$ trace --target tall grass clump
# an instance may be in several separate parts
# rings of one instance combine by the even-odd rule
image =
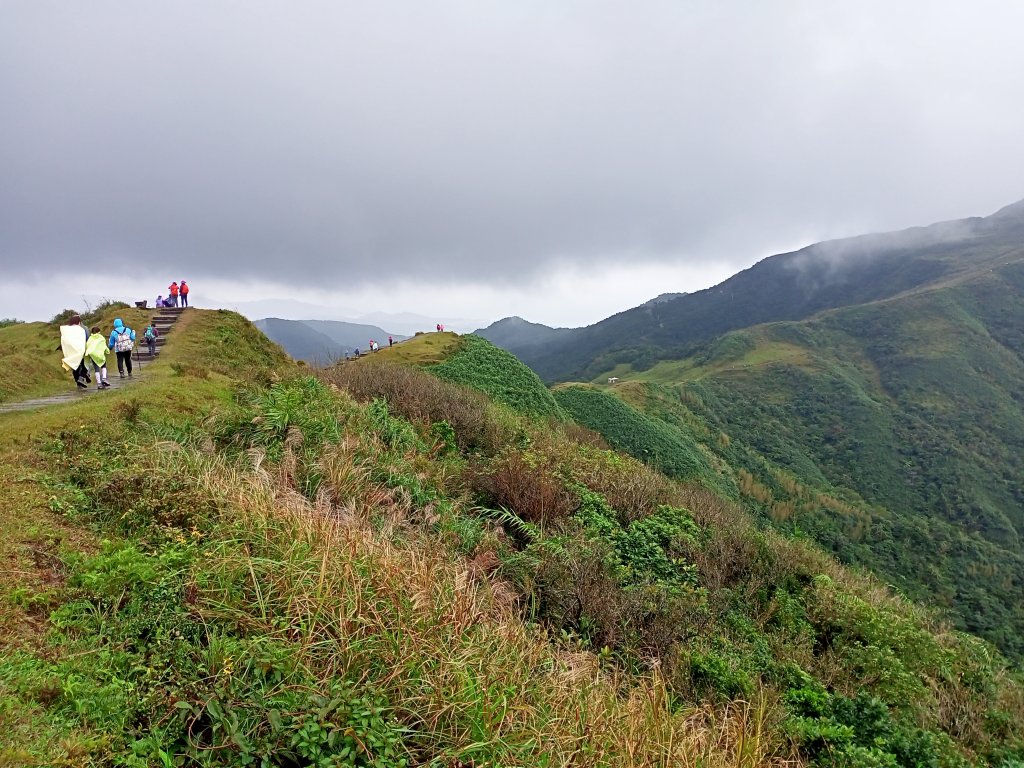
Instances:
[[[512,421],[500,413],[485,395],[467,386],[446,381],[417,369],[399,365],[368,361],[358,365],[342,365],[320,372],[318,377],[329,384],[345,390],[359,400],[385,399],[392,410],[409,420],[423,424],[447,423],[452,429],[458,446],[463,451],[493,454],[514,437]]]

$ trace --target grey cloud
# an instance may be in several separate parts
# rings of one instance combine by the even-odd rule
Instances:
[[[75,270],[115,257],[170,261],[182,275],[245,276],[296,285],[360,282],[385,275],[460,282],[530,280],[552,264],[601,265],[628,260],[751,262],[774,245],[991,211],[1021,195],[1019,137],[1024,129],[1024,110],[1015,95],[1024,55],[1016,40],[1024,8],[1013,4],[823,4],[561,2],[307,3],[57,3],[1,3],[0,48],[0,257],[25,273]]]

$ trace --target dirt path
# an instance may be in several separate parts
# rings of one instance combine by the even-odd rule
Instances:
[[[120,379],[116,374],[108,379],[111,386],[108,390],[97,390],[94,383],[84,390],[70,388],[72,384],[69,379],[69,391],[59,394],[19,401],[0,404],[0,413],[25,411],[64,403],[79,402],[84,398],[96,396],[101,397],[122,387],[131,386],[137,382],[145,380],[145,374],[136,368],[133,378]]]

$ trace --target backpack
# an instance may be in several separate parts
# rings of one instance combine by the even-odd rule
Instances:
[[[133,343],[130,332],[127,327],[118,333],[118,337],[115,342],[115,350],[118,352],[129,352],[133,350]]]
[[[147,341],[155,340],[158,335],[157,331],[152,326],[148,326],[145,332],[144,337]]]

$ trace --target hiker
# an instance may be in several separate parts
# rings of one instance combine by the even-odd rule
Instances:
[[[188,298],[189,288],[186,282],[182,280],[179,287],[179,293],[181,301],[181,307],[188,307]]]
[[[108,343],[109,348],[115,350],[120,378],[125,378],[125,370],[127,370],[127,375],[130,379],[133,375],[132,364],[132,352],[136,336],[135,331],[124,325],[121,318],[116,318],[114,324],[114,329],[110,335]]]
[[[157,295],[159,296],[156,298],[155,305],[153,305],[157,308],[162,308],[164,305],[164,300],[162,295]]]
[[[360,355],[360,350],[358,347],[354,349],[354,355],[357,359]]]
[[[178,307],[178,300],[179,290],[177,282],[173,282],[169,287],[169,295],[168,300],[170,303],[166,306],[174,307]]]
[[[105,337],[101,334],[99,326],[93,326],[86,344],[85,357],[91,363],[97,386],[97,391],[111,387],[107,380],[106,356],[108,351]]]
[[[60,326],[61,341],[58,349],[63,353],[62,366],[72,374],[72,378],[79,389],[87,389],[89,378],[85,363],[86,346],[88,338],[88,332],[81,324],[81,317],[76,314],[69,319],[68,324]]]
[[[156,339],[158,338],[159,334],[153,325],[148,325],[145,330],[144,335],[144,339],[146,342],[150,356],[155,356],[155,351]]]
[[[388,338],[389,346],[390,347],[392,347],[394,343],[393,338],[390,334]]]
[[[441,332],[442,329],[440,323],[436,324],[436,330],[437,332]]]

